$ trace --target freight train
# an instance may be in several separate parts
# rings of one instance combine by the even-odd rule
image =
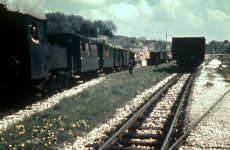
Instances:
[[[204,60],[205,58],[205,37],[173,37],[172,40],[172,59],[177,62],[179,68],[184,71],[191,71],[195,70]]]
[[[0,4],[0,28],[1,38],[0,43],[1,47],[0,64],[1,71],[0,76],[0,95],[14,95],[26,91],[26,89],[30,89],[47,91],[51,91],[54,89],[60,89],[68,84],[71,79],[77,78],[81,75],[88,75],[94,73],[98,73],[99,70],[107,70],[128,68],[128,64],[131,59],[134,60],[134,53],[121,48],[117,48],[113,46],[109,45],[104,42],[100,42],[88,38],[81,35],[67,32],[57,32],[47,33],[47,20],[37,18],[28,14],[23,14],[19,12],[8,11],[5,5]]]

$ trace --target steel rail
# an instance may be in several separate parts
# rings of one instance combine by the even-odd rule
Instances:
[[[186,138],[194,127],[196,127],[201,120],[203,120],[203,119],[216,105],[227,95],[230,90],[230,89],[222,96],[221,97],[217,102],[213,104],[211,108],[198,119],[185,133],[167,150],[173,150],[177,148],[184,138]]]
[[[103,144],[98,150],[103,150],[107,148],[111,145],[114,144],[121,135],[121,133],[122,133],[126,130],[135,122],[138,117],[142,115],[145,111],[151,104],[151,103],[161,95],[164,90],[168,88],[171,84],[176,81],[178,77],[182,75],[181,73],[179,74],[178,74],[167,84],[156,94],[151,98],[152,99],[148,101],[138,112],[125,123],[118,131]]]
[[[188,89],[191,85],[192,80],[193,82],[194,76],[196,74],[192,74],[189,79],[189,81],[185,88],[182,96],[179,102],[179,105],[178,106],[172,122],[169,130],[167,135],[161,148],[161,150],[166,150],[168,148],[169,140],[170,137],[175,124],[179,114],[179,112],[181,108],[183,100],[185,97],[186,93]]]

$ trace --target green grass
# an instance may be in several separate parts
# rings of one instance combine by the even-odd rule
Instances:
[[[124,104],[135,97],[139,93],[140,93],[156,84],[163,79],[170,75],[175,71],[176,65],[174,64],[161,64],[158,69],[153,66],[142,67],[138,69],[135,69],[132,75],[130,75],[128,70],[111,74],[105,76],[105,80],[98,84],[93,86],[74,96],[68,98],[64,98],[59,104],[45,111],[36,113],[16,125],[11,127],[5,131],[0,131],[0,149],[55,149],[55,146],[65,141],[72,142],[76,137],[81,136],[87,133],[99,124],[102,123],[106,123],[110,118],[114,117],[115,110],[120,107],[124,107]]]

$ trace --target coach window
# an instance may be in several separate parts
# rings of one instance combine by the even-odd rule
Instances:
[[[113,50],[110,46],[109,50],[110,48],[110,57],[113,57]]]
[[[86,52],[85,41],[81,41],[80,44],[81,46],[80,47],[82,52],[82,56],[86,56]]]
[[[107,46],[105,49],[105,57],[109,57],[109,50]]]
[[[92,43],[93,42],[89,41],[89,56],[92,56],[92,52],[93,48]]]
[[[96,43],[92,43],[92,51],[90,52],[92,52],[91,56],[97,57],[98,55],[98,51]]]
[[[37,26],[35,22],[30,22],[29,29],[30,27],[30,37],[32,41],[33,42],[37,44],[39,43],[38,39],[38,35]]]
[[[86,56],[89,56],[90,55],[89,48],[89,43],[87,42],[85,42],[85,48]]]

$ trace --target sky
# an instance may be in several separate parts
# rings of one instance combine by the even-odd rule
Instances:
[[[45,17],[45,12],[60,12],[69,15],[69,14],[80,15],[86,19],[95,20],[101,20],[106,21],[111,20],[116,24],[118,28],[115,35],[122,35],[132,37],[146,37],[147,39],[166,40],[166,32],[167,34],[167,41],[171,41],[172,37],[191,36],[201,36],[206,38],[206,43],[207,43],[213,40],[219,41],[230,40],[230,0],[19,0],[0,0],[0,3],[9,3],[8,7],[12,10],[19,10],[22,12],[36,15],[41,18]]]

